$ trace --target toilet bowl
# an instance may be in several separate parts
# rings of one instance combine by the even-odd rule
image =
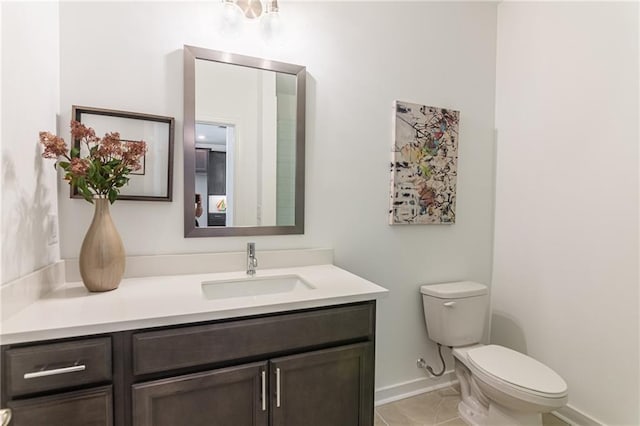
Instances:
[[[485,404],[469,404],[468,401],[463,405],[461,415],[469,425],[541,425],[541,414],[555,410],[564,406],[568,399],[568,391],[566,383],[560,376],[547,366],[528,356],[513,350],[497,345],[476,345],[471,347],[455,348],[453,353],[456,364],[456,374],[460,381],[473,381],[473,384],[485,398]],[[476,395],[470,394],[464,397],[482,400]],[[467,369],[467,374],[458,371]]]
[[[568,399],[568,389],[565,381],[549,367],[522,353],[497,345],[486,345],[479,344],[484,328],[484,322],[488,308],[488,296],[487,287],[481,284],[467,281],[433,285],[421,287],[424,311],[429,337],[440,344],[452,347],[455,364],[455,373],[461,387],[461,400],[458,409],[461,418],[468,424],[474,426],[489,426],[542,425],[541,414],[555,410],[565,405]]]

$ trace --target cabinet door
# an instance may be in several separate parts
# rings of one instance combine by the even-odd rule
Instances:
[[[179,425],[198,426],[266,426],[268,421],[266,394],[266,373],[267,363],[263,362],[187,375],[140,384],[133,385],[133,425],[138,426],[175,426]]]
[[[196,162],[195,169],[196,173],[207,173],[208,165],[208,160],[209,150],[208,149],[196,148],[195,152],[195,156]]]
[[[6,406],[12,410],[11,426],[111,426],[113,422],[112,394],[111,385],[99,388],[59,394],[48,396],[8,402]]]
[[[373,422],[373,392],[374,356],[373,343],[369,342],[274,359],[271,362],[270,374],[271,396],[271,425],[276,426],[326,426],[330,425],[353,426],[370,426]]]
[[[226,195],[226,152],[209,151],[209,155],[208,172],[207,171],[208,179],[208,195]]]

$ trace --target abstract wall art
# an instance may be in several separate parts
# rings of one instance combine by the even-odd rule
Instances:
[[[395,101],[395,138],[392,155],[391,170],[391,191],[390,224],[455,224],[456,186],[457,171],[459,111],[404,102]]]

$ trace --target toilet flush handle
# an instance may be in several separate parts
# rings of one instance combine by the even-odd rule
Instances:
[[[442,304],[446,307],[447,307],[451,308],[455,306],[456,302],[452,301],[448,301],[450,302],[445,302]]]

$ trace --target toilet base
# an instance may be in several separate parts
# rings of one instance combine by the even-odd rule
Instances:
[[[489,407],[488,414],[485,415],[482,410],[469,406],[467,402],[461,401],[458,405],[458,413],[461,419],[469,426],[511,426],[515,425],[524,426],[542,426],[542,417],[540,413],[525,413],[512,411],[493,403]]]
[[[467,424],[471,426],[481,426],[490,425],[487,422],[488,415],[489,401],[481,392],[474,381],[468,368],[457,359],[455,359],[455,373],[459,381],[461,394],[461,400],[458,406],[458,412],[461,419]]]
[[[511,410],[493,402],[490,405],[486,425],[497,426],[511,426],[515,425],[524,426],[542,426],[542,417],[541,413],[530,413]]]
[[[467,404],[469,403],[461,400],[458,406],[458,413],[460,417],[467,425],[472,426],[482,426],[487,425],[487,415],[480,410],[475,409]]]

